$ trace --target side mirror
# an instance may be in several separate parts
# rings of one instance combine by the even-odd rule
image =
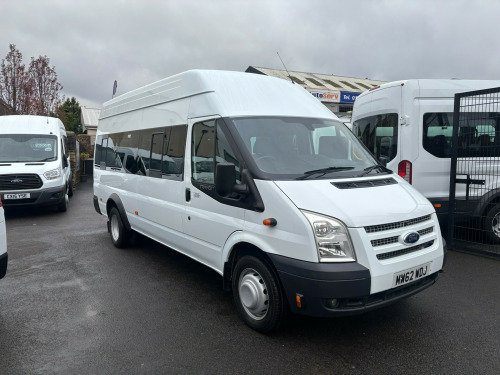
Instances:
[[[231,194],[236,183],[236,172],[235,165],[231,163],[220,163],[216,165],[215,181],[215,185],[216,191],[220,196],[225,197]]]
[[[379,162],[385,167],[386,167],[388,162],[389,162],[389,157],[385,156],[380,156],[379,158]]]
[[[63,168],[67,168],[69,166],[67,157],[65,156],[67,155],[63,155]]]
[[[226,197],[235,192],[241,194],[248,194],[248,186],[245,184],[236,184],[236,168],[234,164],[225,162],[216,165],[215,181],[215,185],[216,191],[221,197]]]

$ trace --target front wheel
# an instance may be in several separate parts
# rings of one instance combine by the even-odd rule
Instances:
[[[483,224],[483,228],[489,241],[496,244],[500,244],[500,204],[497,204],[491,208],[487,213],[484,219]]]
[[[73,185],[72,178],[69,183],[68,194],[69,197],[72,197],[73,195]]]
[[[109,226],[111,238],[113,243],[115,247],[119,248],[123,248],[127,246],[129,242],[130,238],[130,231],[127,230],[124,225],[118,210],[116,207],[113,207],[110,212],[109,217],[110,226]]]
[[[286,302],[277,277],[271,267],[261,260],[252,256],[244,256],[237,261],[233,272],[232,283],[233,295],[237,310],[243,321],[250,327],[257,331],[265,333],[277,329],[284,319],[286,312]]]
[[[69,202],[69,198],[67,188],[66,191],[62,200],[58,205],[57,207],[59,212],[66,212],[68,207]]]

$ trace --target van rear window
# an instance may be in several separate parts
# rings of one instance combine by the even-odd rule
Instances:
[[[388,157],[389,161],[395,158],[397,153],[398,139],[398,113],[388,113],[371,116],[357,120],[353,125],[353,132],[377,158],[384,157]]]

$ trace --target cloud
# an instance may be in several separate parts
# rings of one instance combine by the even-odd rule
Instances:
[[[2,4],[2,22],[0,26],[0,57],[5,57],[10,43],[15,43],[28,63],[31,56],[47,55],[55,67],[66,95],[75,97],[90,106],[98,106],[111,98],[113,81],[117,80],[119,94],[168,76],[194,68],[244,71],[249,65],[281,69],[282,65],[277,55],[278,50],[289,70],[343,75],[384,80],[395,80],[411,78],[451,78],[498,79],[496,39],[496,16],[500,10],[500,3],[493,2],[447,1],[333,1],[263,0],[161,1],[88,1],[72,2],[55,0],[41,1],[19,0]]]

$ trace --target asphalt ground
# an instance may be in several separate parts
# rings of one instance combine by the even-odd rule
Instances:
[[[330,319],[319,319],[293,315],[278,331],[265,335],[251,330],[238,318],[230,293],[222,291],[222,279],[217,273],[178,253],[143,237],[132,247],[120,251],[113,246],[106,228],[106,218],[95,213],[92,202],[92,186],[90,181],[81,185],[72,198],[67,213],[60,213],[49,208],[41,210],[11,210],[6,213],[9,260],[7,275],[0,282],[0,374],[425,374],[499,374],[500,368],[500,261],[459,252],[450,252],[445,272],[434,286],[397,304],[359,316]]]

